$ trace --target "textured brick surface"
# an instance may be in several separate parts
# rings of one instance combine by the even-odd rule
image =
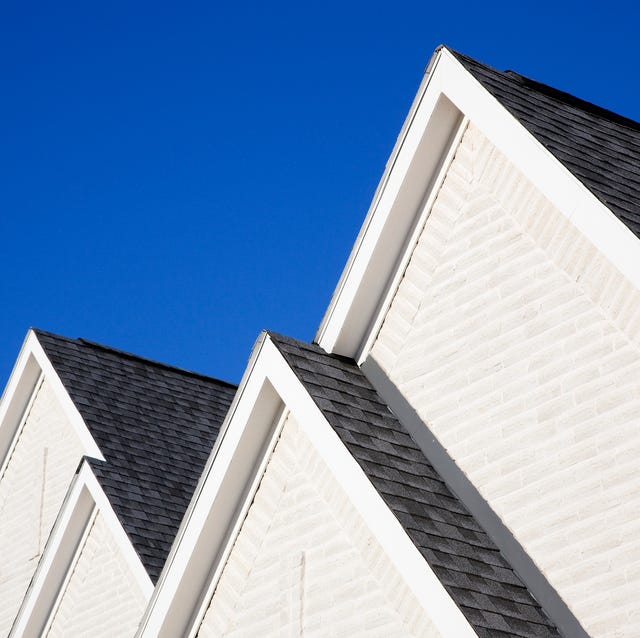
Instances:
[[[146,604],[146,599],[129,568],[102,516],[98,514],[87,537],[55,614],[47,636],[54,638],[117,637],[128,638],[134,635]]]
[[[372,354],[544,572],[586,628],[593,636],[634,636],[640,634],[640,607],[636,594],[640,585],[640,504],[636,461],[640,453],[640,294],[471,126],[463,139],[374,346]]]
[[[396,636],[435,636],[439,635],[365,525],[309,441],[290,416],[287,422],[225,568],[199,632],[200,638],[253,636],[359,636],[389,638]]]
[[[51,388],[45,380],[40,387],[5,472],[0,479],[0,636],[6,636],[18,610],[35,569],[68,487],[83,453],[81,444],[64,415]]]

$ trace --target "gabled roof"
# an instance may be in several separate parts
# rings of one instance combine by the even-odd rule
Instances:
[[[236,386],[222,381],[155,362],[81,339],[70,339],[35,329],[35,334],[107,461],[88,460],[152,581],[156,582],[182,519],[236,390]]]
[[[500,154],[633,285],[640,289],[640,261],[637,257],[640,232],[640,124],[562,92],[509,71],[500,72],[441,45],[433,55],[382,176],[361,230],[314,339],[326,350],[365,360],[396,286],[433,205],[468,122],[478,129]]]
[[[557,636],[558,632],[492,541],[459,500],[449,489],[409,434],[391,412],[353,360],[327,353],[318,346],[304,343],[273,333],[268,334],[351,454],[355,459],[479,636],[483,637],[510,636]]]
[[[457,52],[451,51],[466,69],[531,133],[635,234],[640,237],[640,123],[634,121],[511,71],[499,71]]]

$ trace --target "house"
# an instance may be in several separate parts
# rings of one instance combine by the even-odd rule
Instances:
[[[508,71],[502,73],[442,46],[434,53],[314,343],[307,344],[267,331],[259,335],[239,388],[86,341],[30,330],[0,405],[0,636],[447,636],[637,636],[640,632],[640,493],[637,474],[640,435],[640,124]]]

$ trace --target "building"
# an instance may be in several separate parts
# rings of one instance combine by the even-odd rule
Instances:
[[[640,125],[512,72],[499,72],[441,46],[434,54],[313,345],[268,332],[260,334],[239,388],[86,341],[30,330],[0,405],[0,635],[21,636],[473,636],[637,636],[640,632],[640,493],[637,473],[640,439]]]

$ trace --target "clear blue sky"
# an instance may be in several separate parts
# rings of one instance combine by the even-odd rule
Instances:
[[[37,3],[4,1],[0,9],[0,233],[1,243],[0,383],[3,387],[29,325],[90,339],[232,381],[238,381],[259,331],[266,327],[309,341],[315,333],[434,47],[444,43],[499,68],[510,68],[640,120],[638,27],[640,11],[633,3],[604,4],[547,2],[188,3],[136,2]]]

